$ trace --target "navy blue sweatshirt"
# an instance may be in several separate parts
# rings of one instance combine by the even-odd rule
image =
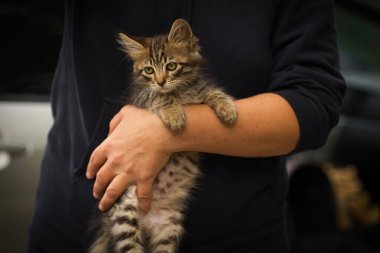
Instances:
[[[276,93],[285,98],[295,111],[300,126],[301,136],[295,152],[320,147],[325,141],[331,128],[337,123],[340,103],[345,90],[345,84],[339,72],[334,16],[333,0],[251,0],[138,0],[67,0],[64,36],[52,92],[52,103],[55,122],[49,134],[36,201],[36,208],[30,231],[31,242],[47,252],[86,252],[93,235],[87,232],[88,222],[97,204],[92,195],[93,182],[86,179],[84,174],[91,152],[107,135],[109,121],[122,105],[119,97],[128,91],[132,69],[116,40],[117,33],[121,31],[135,36],[150,36],[168,32],[173,21],[179,17],[189,21],[196,36],[200,39],[203,55],[207,60],[207,72],[217,80],[219,85],[236,98],[243,98],[266,92]],[[191,199],[185,222],[186,233],[182,242],[180,252],[286,252],[286,241],[284,219],[284,210],[286,194],[286,175],[283,157],[257,158],[243,158],[204,154],[201,166],[204,175]]]

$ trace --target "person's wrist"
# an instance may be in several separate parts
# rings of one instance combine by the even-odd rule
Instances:
[[[189,151],[190,151],[187,146],[186,140],[186,136],[187,126],[182,130],[178,132],[173,132],[165,126],[161,120],[160,119],[160,123],[157,129],[159,129],[157,133],[158,133],[158,144],[163,151],[165,153],[170,155],[174,153]]]
[[[155,114],[154,113],[154,117],[150,123],[150,127],[154,129],[155,129],[154,134],[155,135],[150,137],[153,139],[151,140],[155,142],[154,145],[165,155],[169,155],[169,157],[172,153],[179,152],[176,138],[175,134],[171,132],[171,130],[167,128],[159,117]]]
[[[189,129],[188,121],[184,129],[178,132],[173,132],[165,126],[161,119],[155,114],[153,114],[157,117],[152,127],[155,127],[156,131],[156,137],[158,141],[157,145],[162,149],[164,153],[170,154],[174,153],[190,151],[196,151],[192,149],[194,141],[197,137],[195,136],[191,136]],[[188,114],[194,114],[194,105],[188,105],[184,107],[186,114],[187,121],[189,120]],[[190,118],[194,117],[194,115],[190,115]]]
[[[165,151],[166,153],[171,154],[186,151],[183,144],[182,136],[182,132],[174,133],[165,127],[164,127],[162,135],[162,147]]]

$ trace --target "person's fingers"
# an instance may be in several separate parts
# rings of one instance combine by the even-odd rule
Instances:
[[[99,204],[99,210],[102,211],[107,211],[116,201],[126,190],[130,183],[126,174],[122,173],[113,178],[113,179],[107,188]]]
[[[108,167],[107,162],[98,172],[96,175],[96,179],[93,188],[93,196],[97,199],[99,199],[103,194],[109,186],[112,180],[115,178],[116,174]]]
[[[140,211],[145,215],[146,214],[149,212],[152,199],[152,187],[153,181],[146,181],[143,183],[137,184],[137,194],[139,206]]]
[[[112,119],[109,124],[109,131],[108,135],[111,134],[116,127],[120,122],[122,120],[122,116],[121,116],[120,112],[116,114]]]
[[[97,173],[102,166],[106,163],[107,159],[107,157],[105,156],[101,146],[100,146],[94,150],[90,157],[89,162],[87,166],[86,172],[86,176],[89,180],[90,179],[94,178]]]

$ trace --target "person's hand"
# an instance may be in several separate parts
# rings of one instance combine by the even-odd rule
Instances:
[[[145,214],[149,211],[151,200],[153,183],[160,170],[165,166],[171,154],[169,147],[171,134],[158,117],[150,111],[130,106],[126,106],[110,121],[110,129],[108,137],[93,151],[87,169],[86,175],[88,179],[96,178],[93,190],[93,194],[95,198],[101,198],[99,208],[102,212],[108,210],[130,185],[134,184],[136,185],[140,211]]]

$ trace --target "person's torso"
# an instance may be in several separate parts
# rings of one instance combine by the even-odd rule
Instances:
[[[60,188],[61,194],[65,196],[64,201],[59,204],[64,206],[62,212],[71,215],[72,220],[65,225],[78,222],[74,237],[80,238],[90,214],[88,210],[96,205],[91,193],[92,182],[86,180],[84,174],[89,156],[93,150],[107,135],[109,121],[120,108],[119,98],[123,92],[127,91],[130,84],[132,67],[117,41],[117,32],[122,32],[136,36],[151,36],[168,32],[173,21],[178,18],[185,18],[190,24],[194,33],[199,39],[208,72],[226,92],[237,98],[248,97],[265,92],[272,66],[271,38],[276,12],[274,1],[214,0],[143,0],[135,1],[117,0],[113,1],[97,0],[67,0],[66,5],[66,25],[60,60],[56,73],[52,98],[55,123],[49,137],[49,147],[43,167],[45,174],[41,180],[39,196],[48,198],[45,192],[52,187]],[[285,175],[282,162],[276,158],[263,159],[237,158],[209,155],[204,155],[202,166],[204,176],[190,202],[186,224],[187,232],[182,247],[192,248],[199,243],[211,243],[232,240],[236,236],[248,242],[255,238],[261,238],[279,229],[285,192]],[[48,179],[49,174],[57,174],[68,179],[55,181],[56,186],[46,182],[55,179]],[[60,162],[53,173],[51,167],[58,159]]]

